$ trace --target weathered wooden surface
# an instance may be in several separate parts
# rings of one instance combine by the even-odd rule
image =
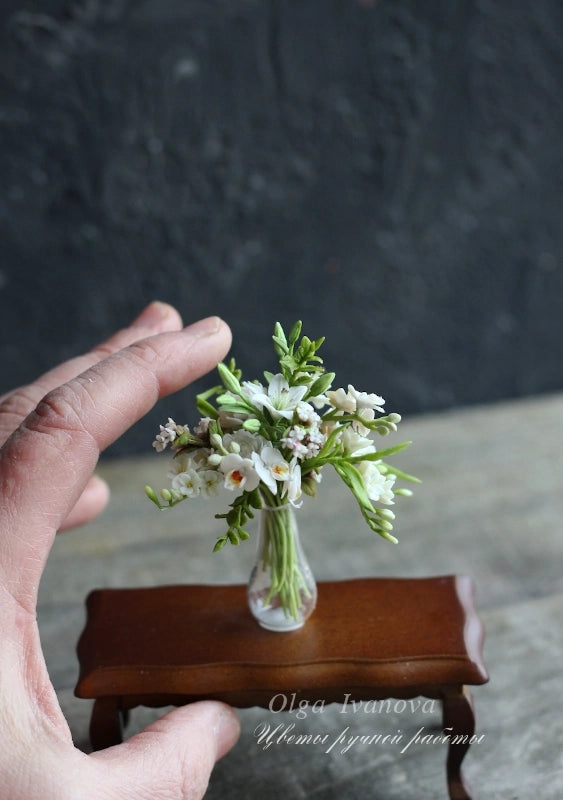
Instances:
[[[400,466],[419,475],[424,481],[412,499],[400,502],[396,531],[401,541],[395,548],[366,531],[352,498],[328,472],[318,501],[307,501],[299,515],[306,547],[318,578],[327,579],[371,575],[428,575],[454,572],[472,574],[477,586],[477,605],[487,630],[485,656],[491,676],[490,684],[473,689],[480,742],[472,746],[464,767],[475,798],[560,800],[563,795],[563,704],[561,688],[563,585],[562,489],[563,395],[420,417],[402,424],[401,435],[415,443],[401,457]],[[93,587],[146,585],[196,581],[245,581],[255,552],[251,542],[213,556],[210,548],[222,529],[205,500],[160,515],[143,497],[142,485],[165,483],[167,456],[101,463],[100,471],[111,483],[114,495],[106,514],[88,528],[58,537],[41,587],[39,619],[48,665],[78,746],[86,749],[90,703],[72,697],[78,671],[74,648],[84,620],[83,600]],[[445,744],[421,742],[406,746],[415,733],[439,735],[440,709],[427,706],[414,709],[395,706],[368,712],[331,706],[303,718],[256,709],[240,712],[244,729],[239,744],[214,770],[208,794],[211,799],[310,798],[317,800],[376,798],[399,800],[445,797]],[[296,724],[293,733],[327,734],[326,746],[273,742],[266,750],[256,734],[266,726]],[[344,736],[400,735],[401,741],[370,745],[357,740],[344,753],[345,740],[328,749],[344,732]],[[140,710],[133,713],[131,732],[157,712]]]

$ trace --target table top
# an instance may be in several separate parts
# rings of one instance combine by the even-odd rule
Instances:
[[[326,471],[317,500],[307,498],[298,516],[303,544],[318,581],[382,577],[423,578],[436,575],[469,574],[476,586],[475,604],[486,631],[484,654],[491,682],[473,689],[478,730],[484,734],[483,742],[472,745],[464,769],[477,797],[520,798],[539,796],[544,800],[558,800],[563,794],[563,746],[561,686],[563,586],[563,468],[563,394],[419,416],[404,421],[393,441],[412,440],[413,445],[394,459],[397,466],[423,478],[412,499],[401,499],[395,504],[397,546],[375,537],[366,527],[351,495],[332,473]],[[187,583],[209,584],[246,583],[255,554],[252,541],[212,554],[213,541],[224,531],[213,515],[219,509],[202,500],[188,501],[170,512],[161,513],[143,497],[143,485],[166,485],[167,456],[153,454],[148,442],[146,458],[101,461],[99,472],[109,481],[113,495],[106,513],[90,526],[57,536],[41,587],[38,617],[47,664],[77,745],[87,750],[91,701],[73,697],[79,670],[75,647],[85,621],[85,597],[96,588],[146,587]],[[254,737],[255,727],[270,718],[265,708],[240,711],[243,731],[239,744],[215,768],[207,797],[252,800],[274,785],[279,795],[331,800],[344,797],[374,796],[405,800],[436,796],[436,786],[442,786],[445,752],[437,747],[414,745],[401,755],[398,747],[355,747],[344,753],[306,750],[279,745],[263,751]],[[294,721],[298,731],[339,732],[346,722],[351,734],[413,732],[439,722],[439,715],[419,707],[400,713],[342,715],[336,705]],[[130,730],[138,729],[159,713],[152,709],[133,713]]]
[[[262,629],[248,612],[245,585],[187,585],[130,589],[109,589],[93,592],[88,599],[88,625],[77,646],[82,668],[76,694],[82,697],[167,693],[217,697],[221,692],[240,693],[239,706],[250,705],[246,693],[271,689],[290,692],[296,688],[338,689],[335,696],[342,698],[345,687],[418,687],[485,683],[487,676],[481,655],[482,627],[472,605],[472,584],[468,576],[444,576],[432,578],[396,579],[360,579],[319,583],[318,606],[303,628],[283,635]]]

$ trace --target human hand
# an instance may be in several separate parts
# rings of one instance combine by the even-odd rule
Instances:
[[[86,797],[90,800],[194,800],[204,795],[213,764],[237,741],[239,727],[234,711],[219,702],[202,702],[176,709],[120,745],[88,755],[76,750],[45,667],[36,620],[37,591],[44,566],[57,530],[92,520],[104,507],[108,498],[108,486],[93,474],[100,452],[147,412],[159,398],[180,389],[215,366],[230,347],[230,331],[218,318],[210,318],[183,329],[179,314],[170,306],[154,302],[128,327],[88,353],[60,365],[29,385],[0,398],[0,796],[9,800],[68,800]]]

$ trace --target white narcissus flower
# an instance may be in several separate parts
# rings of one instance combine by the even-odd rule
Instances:
[[[267,409],[274,419],[284,418],[291,419],[294,411],[307,392],[307,386],[290,387],[287,381],[282,374],[276,374],[271,379],[267,391],[259,384],[245,382],[241,385],[243,393],[252,404],[260,409]]]
[[[252,491],[259,486],[260,478],[251,459],[242,458],[239,454],[233,454],[226,455],[222,460],[218,468],[224,475],[224,486],[231,491],[245,490],[246,491]]]
[[[357,465],[360,473],[367,493],[370,500],[386,504],[394,504],[393,486],[395,482],[395,475],[382,475],[375,462],[364,461]]]
[[[216,470],[205,470],[199,473],[202,482],[201,485],[201,492],[203,496],[208,498],[216,496],[219,493],[221,478],[219,474]]]
[[[253,453],[252,458],[256,471],[263,482],[274,494],[277,490],[276,481],[281,482],[286,481],[289,475],[290,466],[278,450],[270,446],[266,446],[258,453]]]
[[[171,483],[173,491],[185,497],[192,498],[199,495],[202,487],[202,481],[198,472],[194,468],[189,468],[187,471],[181,472],[174,476]]]

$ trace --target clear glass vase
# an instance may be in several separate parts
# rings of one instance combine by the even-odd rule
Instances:
[[[296,630],[302,626],[315,608],[317,597],[316,583],[301,546],[295,513],[291,505],[285,504],[274,508],[263,508],[261,512],[256,562],[251,574],[248,586],[248,601],[251,612],[260,625],[268,630],[280,632]]]

